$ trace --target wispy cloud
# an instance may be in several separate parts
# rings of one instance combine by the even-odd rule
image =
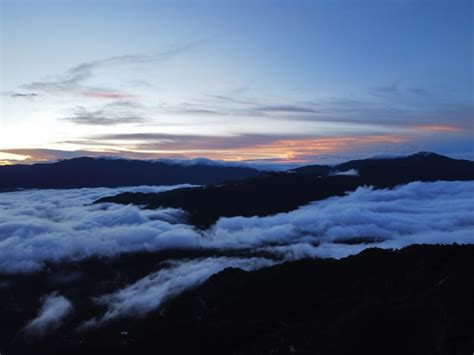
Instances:
[[[120,95],[127,95],[112,89],[96,88],[89,87],[84,85],[85,81],[93,77],[94,73],[97,69],[110,66],[131,64],[159,62],[170,59],[194,48],[198,43],[192,43],[186,45],[180,46],[153,54],[131,54],[106,58],[82,63],[75,66],[53,79],[35,81],[24,86],[25,89],[49,93],[64,93],[86,95],[105,98],[116,98]]]
[[[454,121],[458,127],[472,127],[472,121],[474,117],[474,106],[473,102],[454,101],[421,87],[407,88],[396,83],[371,88],[355,95],[350,95],[346,97],[318,98],[304,101],[281,98],[275,99],[260,97],[252,97],[244,94],[208,95],[197,101],[171,107],[167,106],[165,111],[191,115],[198,113],[228,117],[251,117],[271,120],[319,122],[336,122],[342,124],[358,124],[371,125],[388,129],[406,129],[414,126],[429,125],[438,125],[451,126]]]
[[[305,162],[308,158],[312,159],[316,156],[331,153],[362,150],[378,146],[383,147],[408,141],[407,136],[394,134],[384,134],[341,136],[282,135],[247,134],[230,136],[182,135],[176,135],[156,133],[134,133],[132,134],[110,134],[91,137],[84,143],[88,145],[91,141],[110,142],[134,151],[154,151],[158,154],[169,153],[169,154],[178,153],[191,158],[202,156],[206,156],[214,159],[233,160],[278,159],[282,161]]]
[[[420,98],[425,99],[429,98],[432,94],[430,91],[422,87],[416,87],[408,88],[404,87],[397,83],[391,83],[393,84],[377,86],[370,89],[369,92],[373,95],[378,97],[382,97],[388,99],[399,98],[413,96]]]
[[[219,150],[223,151],[228,150],[243,149],[250,146],[272,143],[287,136],[271,135],[247,134],[227,136],[207,135],[173,134],[153,133],[132,133],[128,134],[111,134],[92,136],[88,138],[93,141],[97,140],[104,142],[119,142],[123,146],[129,146],[139,150],[154,150],[175,152],[178,151],[191,153],[194,151],[206,151],[212,155],[212,150]]]
[[[420,88],[413,88],[409,90],[412,93],[420,96],[427,97],[431,95],[430,91],[426,90],[428,89]]]
[[[15,98],[33,99],[41,95],[35,92],[14,92],[10,91],[8,92],[4,92],[3,95],[8,97]]]
[[[204,157],[212,159],[230,161],[267,161],[285,163],[309,163],[327,158],[331,160],[340,160],[340,156],[350,152],[351,156],[365,156],[370,151],[377,148],[381,151],[387,151],[390,147],[397,146],[408,141],[410,137],[400,134],[382,134],[342,136],[326,136],[270,135],[249,134],[226,136],[194,135],[165,134],[161,133],[130,133],[128,134],[109,134],[92,136],[81,139],[64,141],[59,143],[86,147],[84,150],[71,151],[36,149],[16,149],[2,150],[2,152],[21,155],[27,157],[26,163],[38,161],[63,159],[81,156],[118,156],[141,159],[175,158],[182,159],[190,159]],[[88,151],[87,147],[93,147],[95,151]]]
[[[464,130],[458,127],[446,125],[440,125],[432,124],[430,125],[424,125],[414,126],[413,128],[418,131],[425,132],[429,132],[427,133],[433,132],[433,133],[437,132],[441,133],[458,132]]]
[[[64,120],[72,122],[77,124],[88,125],[111,125],[124,124],[137,123],[144,122],[146,119],[145,118],[126,111],[118,111],[102,109],[92,110],[86,108],[82,106],[77,106],[73,111],[72,115],[63,118]]]
[[[16,158],[4,159],[4,165],[15,163],[30,163],[46,161],[53,161],[63,159],[69,159],[82,156],[97,156],[104,155],[104,153],[93,152],[85,150],[68,151],[64,150],[53,149],[31,148],[16,148],[14,149],[9,149],[1,150],[0,153],[10,155],[14,155]]]
[[[92,141],[87,144],[96,147],[95,151],[89,150],[66,150],[54,149],[32,148],[22,148],[1,150],[0,154],[7,154],[15,155],[15,158],[5,158],[0,159],[0,165],[6,165],[22,163],[23,164],[28,164],[40,162],[49,162],[80,157],[120,157],[134,159],[140,159],[144,160],[149,159],[156,159],[161,157],[166,158],[178,158],[183,159],[188,158],[184,155],[175,153],[161,153],[161,154],[146,152],[129,151],[121,149],[109,149],[109,143],[100,144],[100,142]],[[64,142],[70,144],[76,144],[76,142]],[[102,151],[96,148],[102,146],[103,147]]]
[[[83,93],[84,96],[101,99],[127,99],[132,98],[137,96],[135,95],[119,92],[103,91],[87,91]]]
[[[401,93],[401,89],[397,83],[391,83],[393,84],[382,86],[378,86],[371,89],[370,92],[375,96],[392,98],[391,97],[397,96]]]
[[[267,106],[259,106],[255,108],[256,110],[264,112],[286,113],[315,113],[318,111],[313,108],[307,107],[308,106],[286,105],[271,105]]]

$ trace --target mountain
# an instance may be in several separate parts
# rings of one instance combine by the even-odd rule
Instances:
[[[145,185],[171,185],[188,183],[201,185],[214,184],[256,176],[260,174],[258,170],[246,167],[218,165],[196,163],[186,165],[169,162],[81,157],[57,162],[28,165],[22,165],[0,166],[0,189],[33,188],[70,188],[93,187],[111,187]]]
[[[96,202],[112,202],[116,203],[146,205],[150,208],[166,207],[181,208],[189,213],[189,222],[201,228],[207,228],[217,221],[220,217],[266,215],[290,211],[310,202],[344,194],[361,186],[369,185],[378,188],[387,188],[415,181],[460,180],[474,180],[474,162],[466,160],[458,160],[431,153],[418,153],[410,156],[398,158],[356,160],[333,166],[308,166],[281,173],[268,173],[240,181],[216,186],[178,189],[157,194],[125,193],[100,199]],[[344,175],[347,171],[352,171],[350,175]]]
[[[464,180],[474,174],[474,162],[466,160],[458,160],[434,153],[428,152],[421,152],[408,156],[388,158],[372,158],[360,160],[354,160],[333,166],[315,165],[306,166],[294,169],[294,172],[311,175],[326,176],[351,170],[355,170],[362,179],[369,184],[378,186],[383,185],[389,186],[414,181],[457,180]]]
[[[474,245],[415,245],[399,250],[368,249],[359,254],[342,259],[308,259],[286,263],[250,272],[229,268],[213,276],[202,285],[166,302],[162,307],[142,317],[129,316],[80,333],[76,329],[81,322],[103,311],[100,305],[92,303],[91,298],[100,290],[120,287],[121,283],[134,278],[136,273],[156,267],[146,256],[113,260],[96,259],[75,266],[82,276],[59,284],[54,277],[71,266],[63,266],[58,270],[12,278],[8,281],[15,284],[16,293],[0,292],[0,311],[6,322],[0,322],[0,352],[11,355],[46,354],[145,354],[154,353],[171,354],[228,354],[243,355],[278,354],[282,355],[305,354],[335,355],[340,354],[431,354],[440,355],[471,354],[474,344],[474,285],[473,281],[474,259]],[[65,294],[75,304],[75,310],[61,328],[41,338],[25,338],[20,330],[36,312],[39,298],[52,290]]]

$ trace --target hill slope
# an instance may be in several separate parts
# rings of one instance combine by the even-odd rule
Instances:
[[[150,353],[175,354],[319,354],[323,355],[346,354],[470,354],[474,345],[474,302],[474,246],[437,246],[417,245],[397,251],[369,249],[360,254],[339,260],[327,259],[301,260],[250,272],[234,269],[227,269],[211,277],[206,283],[171,300],[162,307],[143,318],[124,318],[84,332],[76,332],[77,323],[88,316],[77,310],[60,330],[40,339],[25,339],[20,333],[15,337],[7,337],[15,323],[22,325],[28,319],[21,311],[34,303],[29,292],[14,300],[14,307],[7,307],[12,301],[1,303],[2,312],[11,318],[0,334],[0,349],[7,354],[146,354]],[[89,288],[80,292],[69,284],[63,286],[77,307],[100,283],[95,282],[97,269],[84,270],[83,282],[90,280]],[[128,272],[98,259],[101,269],[117,275],[108,282],[114,282],[127,277]],[[40,296],[47,284],[43,278],[30,276],[36,286],[30,289]],[[147,258],[137,257],[129,267],[129,273],[142,268]],[[3,293],[5,299],[10,300],[8,293]],[[23,283],[32,283],[28,278]]]

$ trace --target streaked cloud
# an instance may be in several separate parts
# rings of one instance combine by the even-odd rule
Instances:
[[[25,92],[7,91],[9,92],[5,92],[1,95],[13,98],[20,98],[29,99],[33,99],[41,95],[35,92]]]
[[[317,98],[306,101],[282,98],[276,99],[262,96],[252,97],[244,94],[228,95],[205,95],[201,99],[172,107],[168,105],[164,111],[178,113],[184,115],[203,114],[226,116],[231,118],[248,117],[280,120],[292,122],[304,121],[313,122],[323,122],[353,125],[376,125],[382,128],[393,129],[436,124],[450,127],[454,121],[458,127],[471,127],[474,119],[474,103],[467,101],[452,101],[443,96],[437,95],[423,88],[407,88],[397,84],[368,88],[357,95],[348,95],[344,97]]]
[[[250,157],[249,150],[259,154],[251,159],[278,159],[273,145],[274,141],[309,143],[317,156],[321,150],[310,139],[390,135],[404,138],[403,142],[390,140],[377,143],[389,149],[429,149],[434,146],[442,153],[472,151],[472,141],[466,137],[474,132],[474,112],[472,76],[472,19],[469,15],[470,6],[456,2],[448,10],[439,2],[425,9],[428,15],[419,17],[414,11],[401,11],[407,4],[392,1],[379,9],[364,2],[327,3],[318,1],[294,4],[294,16],[287,16],[288,7],[275,4],[270,11],[258,1],[252,9],[243,3],[229,9],[200,1],[192,11],[182,11],[182,5],[156,6],[148,1],[137,4],[129,0],[111,5],[105,16],[87,1],[45,12],[40,4],[23,7],[11,0],[5,8],[5,34],[5,74],[2,83],[7,93],[3,93],[0,148],[48,148],[53,149],[118,152],[126,154],[161,154],[192,157],[197,155],[237,160]],[[168,148],[159,142],[122,140],[101,142],[90,135],[105,133],[154,132],[203,135],[208,138],[189,137],[190,143],[173,137]],[[25,28],[21,16],[29,16],[27,32],[18,31]],[[65,21],[71,13],[77,14],[76,21]],[[255,136],[251,139],[242,137],[242,133]],[[289,26],[280,26],[283,17]],[[256,137],[263,133],[274,138]],[[229,15],[239,21],[226,21]],[[443,26],[439,26],[439,18],[444,18]]]
[[[400,95],[401,91],[400,86],[396,83],[392,83],[392,84],[384,86],[378,86],[371,89],[371,93],[376,96],[383,97],[392,97]]]
[[[366,155],[368,151],[378,147],[384,151],[395,145],[396,146],[409,141],[411,137],[401,134],[382,134],[342,136],[319,136],[277,135],[268,135],[248,134],[229,136],[188,135],[153,133],[132,133],[128,134],[109,134],[92,136],[84,140],[74,140],[63,142],[72,145],[88,147],[95,146],[95,151],[82,150],[70,151],[35,149],[18,149],[2,150],[6,153],[28,156],[26,162],[62,159],[81,156],[120,156],[141,159],[174,158],[189,159],[203,157],[220,160],[233,161],[252,161],[257,160],[287,163],[308,163],[322,159],[329,155],[344,155],[348,153]]]
[[[129,94],[125,93],[106,91],[87,91],[83,93],[84,96],[89,97],[103,99],[127,99],[136,97],[136,95]]]
[[[431,125],[426,125],[414,126],[414,129],[418,131],[425,132],[431,132],[435,133],[437,132],[441,133],[446,132],[444,133],[455,132],[459,132],[464,130],[458,127],[445,125],[439,125],[433,124]]]
[[[5,163],[1,165],[7,165],[15,163],[30,163],[46,161],[54,161],[60,159],[68,159],[83,156],[99,156],[102,154],[85,150],[68,151],[52,149],[32,148],[17,148],[15,149],[8,149],[0,151],[0,157],[5,157],[0,161]]]
[[[314,109],[309,107],[292,105],[272,105],[268,106],[264,106],[256,107],[255,109],[259,111],[265,112],[286,113],[314,113],[318,112]]]
[[[77,124],[86,125],[102,125],[104,126],[111,125],[137,123],[145,122],[145,118],[135,114],[127,111],[107,110],[104,108],[95,110],[91,110],[86,108],[82,106],[77,106],[73,111],[71,116],[64,117],[63,119]]]
[[[91,93],[99,94],[93,97],[109,98],[114,95],[119,95],[121,94],[112,89],[99,88],[89,87],[84,84],[86,80],[92,78],[96,70],[100,68],[111,66],[141,63],[149,63],[167,60],[190,50],[201,42],[196,42],[181,46],[177,46],[173,48],[152,54],[132,54],[117,56],[81,63],[71,68],[64,73],[59,75],[55,78],[51,79],[35,81],[29,84],[24,85],[25,89],[38,91],[47,93],[74,94],[90,95]]]

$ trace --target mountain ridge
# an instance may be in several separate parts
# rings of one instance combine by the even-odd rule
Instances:
[[[29,165],[18,165],[0,166],[0,189],[29,188],[71,188],[94,187],[112,187],[146,185],[174,185],[186,183],[200,185],[215,184],[259,175],[261,172],[252,168],[236,166],[224,166],[205,164],[182,165],[170,162],[138,160],[80,157],[60,161],[53,163],[41,163]]]
[[[99,199],[96,203],[107,202],[142,205],[152,209],[163,207],[179,208],[189,212],[189,222],[200,228],[208,228],[221,217],[246,216],[262,216],[291,211],[305,204],[334,196],[341,196],[362,186],[372,186],[376,188],[388,188],[416,181],[439,181],[474,180],[474,162],[454,159],[437,155],[413,155],[408,157],[398,159],[358,160],[337,165],[332,168],[327,166],[305,167],[284,172],[273,172],[226,184],[194,188],[177,189],[156,194],[134,193],[124,193]],[[356,170],[357,174],[345,175],[331,174],[331,172],[346,171],[352,169]]]

